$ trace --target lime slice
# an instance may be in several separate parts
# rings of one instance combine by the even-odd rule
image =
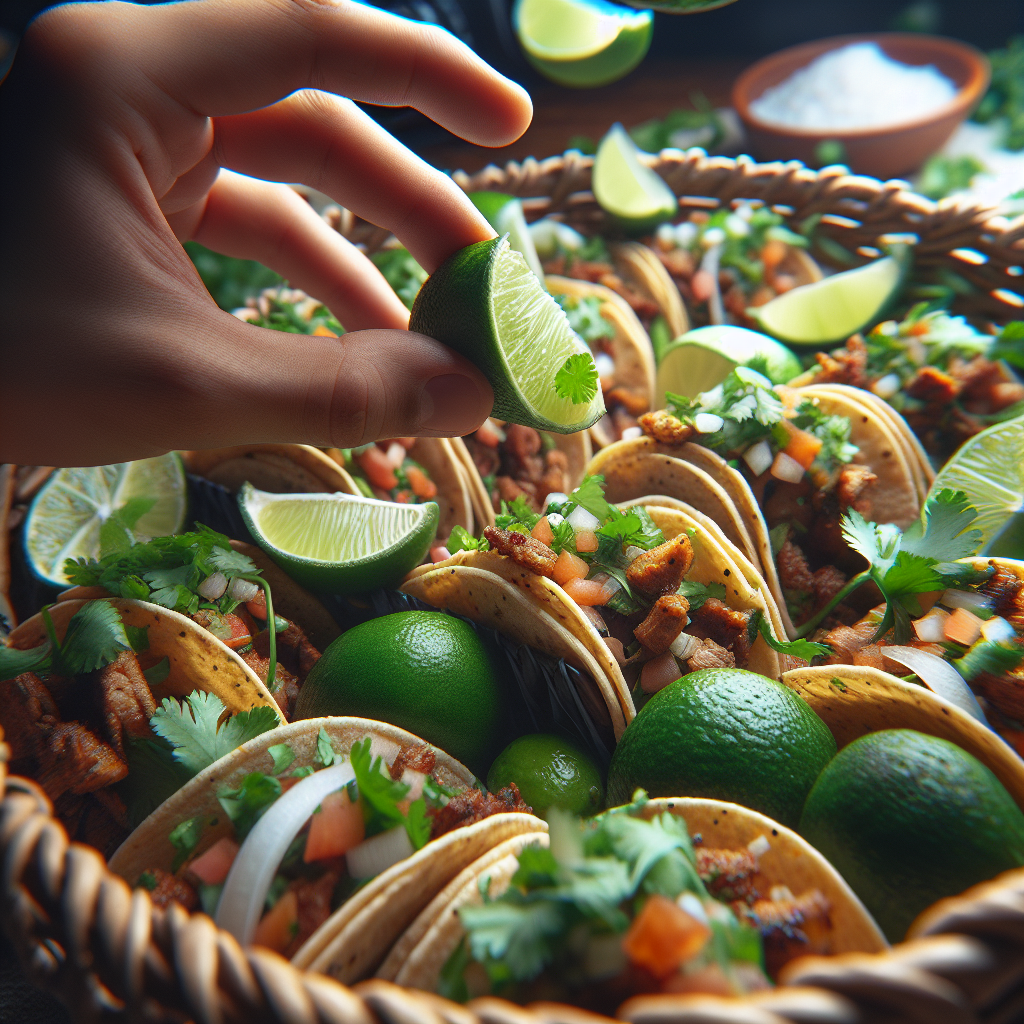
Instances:
[[[981,553],[1016,558],[1024,558],[1024,416],[992,426],[966,441],[938,473],[928,494],[933,495],[943,489],[963,490],[980,514],[971,526],[983,532]]]
[[[499,235],[507,234],[512,248],[521,253],[534,274],[543,282],[544,272],[531,234],[526,223],[522,205],[519,199],[504,193],[485,191],[469,192],[470,199]]]
[[[862,267],[830,276],[816,282],[794,288],[762,306],[750,308],[747,312],[763,330],[786,343],[801,345],[821,345],[842,341],[878,320],[899,289],[909,266],[910,259],[901,253],[879,259]]]
[[[597,374],[589,348],[573,331],[560,305],[546,292],[521,255],[503,237],[470,245],[454,254],[424,283],[411,313],[410,330],[435,338],[472,361],[485,374],[495,393],[492,416],[514,423],[561,433],[571,433],[588,428],[604,414],[605,409],[599,383],[593,397],[576,402],[560,396],[554,381],[571,356]]]
[[[627,74],[644,58],[652,38],[653,16],[650,11],[637,11],[603,0],[517,0],[512,17],[514,29],[528,61],[545,76],[562,85],[583,88],[607,84]]]
[[[274,494],[256,489],[246,482],[238,493],[239,507],[248,528],[258,543],[294,580],[314,591],[346,595],[394,585],[423,560],[436,533],[440,514],[436,503],[401,504],[339,493]]]
[[[174,452],[155,458],[107,466],[58,469],[39,492],[30,508],[25,529],[25,548],[27,560],[34,572],[51,584],[65,587],[69,581],[62,570],[66,558],[99,558],[101,528],[112,512],[121,508],[132,498],[156,498],[156,504],[137,521],[132,531],[135,536],[155,537],[179,532],[184,524],[187,504],[186,478],[180,458]]]
[[[639,150],[621,124],[616,123],[600,142],[594,162],[592,176],[592,188],[598,204],[616,219],[623,228],[632,231],[644,231],[672,217],[678,208],[677,199],[669,186],[658,174],[641,162]]]
[[[776,384],[785,383],[799,375],[802,369],[800,361],[788,348],[771,338],[757,332],[729,325],[715,325],[695,329],[670,342],[663,352],[657,375],[657,408],[664,408],[666,391],[692,398],[715,387],[738,366],[751,364]]]

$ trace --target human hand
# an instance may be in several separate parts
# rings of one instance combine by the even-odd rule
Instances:
[[[404,148],[351,102],[413,106],[458,135],[482,145],[505,145],[526,130],[533,109],[524,91],[492,70],[450,34],[346,0],[201,0],[150,7],[122,3],[74,4],[51,9],[30,25],[0,97],[0,302],[5,311],[0,346],[0,461],[83,466],[144,458],[175,448],[201,448],[255,441],[285,441],[347,447],[390,436],[464,434],[491,411],[492,390],[473,365],[430,338],[407,332],[408,313],[370,261],[323,222],[283,181],[304,182],[397,236],[429,273],[458,248],[495,235],[459,188]],[[215,307],[179,242],[189,238],[225,254],[259,260],[328,306],[350,332],[339,340],[258,329]]]

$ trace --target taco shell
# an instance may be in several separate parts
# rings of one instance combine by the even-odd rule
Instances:
[[[235,446],[215,449],[181,451],[181,455],[187,472],[203,477],[236,493],[246,480],[258,489],[275,493],[300,493],[339,492],[357,495],[361,493],[348,473],[325,453],[310,445],[265,443]]]

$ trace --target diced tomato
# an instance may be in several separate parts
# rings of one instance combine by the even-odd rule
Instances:
[[[298,901],[294,891],[288,890],[260,920],[253,937],[254,943],[280,953],[286,950],[298,931]]]
[[[374,445],[353,456],[355,461],[365,474],[372,485],[388,491],[398,486],[398,481],[393,468],[386,455],[381,449]]]
[[[432,562],[437,562],[444,561],[452,556],[446,546],[438,545],[431,548],[429,556]]]
[[[415,496],[411,490],[403,489],[396,493],[393,500],[398,503],[412,503]]]
[[[496,448],[501,444],[504,439],[504,434],[497,426],[492,419],[488,418],[476,432],[475,437],[477,441],[486,446],[492,448]]]
[[[531,532],[532,536],[546,545],[550,546],[554,538],[553,532],[546,516],[540,519]]]
[[[823,442],[816,436],[793,425],[789,420],[783,419],[781,423],[790,436],[783,452],[802,466],[806,471],[811,466],[820,451]]]
[[[902,332],[906,335],[911,337],[927,335],[932,327],[926,319],[921,319]]]
[[[318,325],[312,333],[312,336],[316,336],[337,338],[340,336],[332,331],[324,325]]]
[[[557,558],[553,571],[552,577],[557,584],[564,586],[567,581],[574,578],[584,579],[591,569],[586,561],[564,548]]]
[[[207,850],[189,864],[189,870],[207,885],[217,885],[224,882],[228,874],[239,849],[238,843],[228,837],[222,837]]]
[[[411,465],[406,470],[406,475],[415,495],[422,500],[428,500],[434,498],[438,491],[436,484],[417,466]]]
[[[223,616],[225,623],[231,628],[231,635],[222,641],[230,648],[235,650],[245,646],[251,642],[253,637],[251,628],[245,623],[241,617],[232,613]]]
[[[602,583],[596,580],[587,580],[576,577],[572,577],[562,585],[567,595],[580,605],[585,606],[597,606],[605,604],[609,598],[609,593]]]
[[[695,301],[700,302],[706,302],[714,292],[715,286],[715,281],[711,273],[705,270],[698,270],[691,279],[690,284],[692,294]]]
[[[944,627],[945,636],[948,641],[969,647],[975,643],[981,634],[982,620],[967,609],[957,607],[946,621]]]
[[[646,969],[660,979],[674,973],[684,963],[699,953],[711,936],[710,928],[661,894],[649,897],[622,940],[622,949],[631,962]]]
[[[340,856],[364,840],[365,831],[362,807],[358,800],[354,803],[350,800],[347,788],[326,796],[321,803],[319,812],[312,816],[303,859],[307,863]]]
[[[245,608],[255,619],[266,620],[267,616],[266,607],[266,597],[265,593],[261,588],[254,599],[246,603]]]
[[[589,553],[596,552],[598,548],[598,541],[596,532],[587,530],[577,530],[575,533],[575,544],[577,552]]]
[[[765,277],[773,276],[775,269],[780,265],[787,255],[787,247],[782,241],[775,239],[769,239],[762,248],[760,256],[764,267]]]

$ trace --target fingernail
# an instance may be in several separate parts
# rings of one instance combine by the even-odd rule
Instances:
[[[419,428],[454,435],[469,429],[487,413],[478,416],[478,411],[484,397],[476,381],[469,377],[459,374],[445,374],[434,377],[427,382],[422,391],[420,402]]]

